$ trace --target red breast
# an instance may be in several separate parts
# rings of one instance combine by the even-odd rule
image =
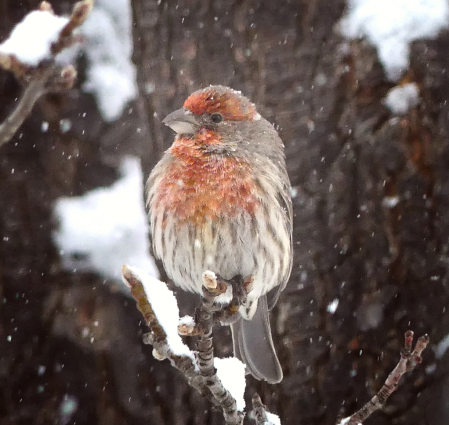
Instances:
[[[212,155],[205,153],[200,145],[220,143],[215,133],[204,128],[195,138],[179,137],[169,150],[173,158],[158,188],[156,199],[156,209],[159,204],[168,212],[172,212],[179,222],[190,222],[198,224],[203,222],[207,219],[214,221],[221,217],[230,218],[245,212],[253,215],[259,202],[256,195],[257,187],[252,176],[249,164],[233,156]]]

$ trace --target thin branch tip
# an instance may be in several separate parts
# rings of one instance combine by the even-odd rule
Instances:
[[[60,33],[59,38],[56,43],[52,46],[52,50],[53,54],[58,54],[63,50],[75,44],[83,41],[83,37],[80,37],[79,34],[73,34],[74,30],[83,24],[91,12],[93,7],[93,0],[84,0],[76,3],[73,8],[72,13],[69,20]]]
[[[75,23],[77,27],[78,26],[82,24],[89,15],[92,9],[94,4],[94,0],[84,0],[75,4],[72,13],[70,20]]]
[[[152,333],[150,332],[148,332],[142,335],[142,340],[145,345],[153,345],[154,341],[154,337]]]
[[[167,357],[159,352],[159,351],[154,348],[153,349],[152,354],[155,359],[159,361],[162,361],[166,359]]]
[[[198,334],[196,325],[193,319],[189,316],[185,316],[179,320],[178,329],[178,331],[179,335],[184,336],[190,336]]]
[[[424,336],[419,337],[418,341],[416,345],[415,350],[421,349],[422,352],[427,346],[430,341],[430,338],[428,334],[422,335]]]
[[[42,11],[48,12],[54,14],[54,11],[52,5],[47,1],[42,1],[39,6],[39,10]]]
[[[0,52],[0,67],[6,70],[10,70],[12,65],[12,60],[10,55],[2,52]]]
[[[267,416],[268,411],[266,410],[266,406],[263,404],[261,399],[258,393],[255,393],[252,398],[252,407],[251,416],[255,421],[257,425],[265,425],[270,423]]]
[[[77,72],[73,65],[68,65],[61,70],[61,76],[65,78],[75,78],[77,74]]]
[[[216,289],[218,284],[217,281],[217,277],[215,273],[209,270],[208,270],[204,272],[202,277],[203,279],[203,284],[208,290],[212,290]]]
[[[258,407],[263,406],[262,401],[260,396],[257,392],[253,395],[252,400],[253,407]]]
[[[133,275],[128,265],[123,265],[122,268],[122,280],[128,288],[131,288],[132,287],[132,283],[131,281],[133,277]]]
[[[400,380],[404,374],[413,370],[416,366],[422,362],[421,354],[428,344],[430,340],[429,336],[426,334],[420,337],[417,341],[413,351],[412,350],[414,335],[413,331],[409,330],[404,334],[405,341],[404,348],[402,351],[400,359],[397,365],[388,376],[383,386],[371,400],[355,413],[349,417],[337,422],[338,425],[355,425],[362,424],[370,415],[384,406],[387,400],[393,392],[397,390]]]

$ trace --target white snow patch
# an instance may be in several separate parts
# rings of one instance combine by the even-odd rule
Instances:
[[[179,319],[179,325],[194,326],[195,324],[195,322],[192,316],[186,315]]]
[[[336,425],[344,425],[348,423],[351,418],[349,417],[343,419]],[[357,425],[363,425],[362,423],[358,423]]]
[[[22,63],[32,66],[36,66],[42,61],[51,57],[51,46],[58,40],[60,32],[69,21],[67,18],[58,16],[46,11],[33,11],[26,15],[24,19],[18,24],[14,28],[9,38],[0,45],[0,52],[10,55],[13,55]]]
[[[335,298],[332,302],[328,304],[327,308],[327,312],[331,313],[329,314],[334,314],[337,308],[339,303],[339,299],[337,298]]]
[[[154,277],[135,267],[129,267],[132,272],[139,278],[142,283],[147,298],[160,324],[164,330],[167,336],[167,342],[172,352],[176,355],[187,356],[194,359],[194,355],[184,343],[178,333],[179,313],[179,308],[175,297],[172,291],[168,289],[167,285]]]
[[[382,201],[382,205],[386,208],[390,209],[394,208],[398,205],[400,201],[400,197],[396,195],[392,196],[388,196],[384,197]]]
[[[425,370],[428,375],[430,375],[434,373],[435,373],[435,372],[437,368],[437,364],[435,363],[433,363],[431,364],[427,366],[426,366]]]
[[[435,356],[439,359],[441,359],[449,348],[449,335],[448,335],[442,339],[438,344],[435,349]]]
[[[384,100],[384,104],[394,113],[400,115],[406,114],[409,110],[417,106],[419,102],[419,91],[418,86],[414,83],[409,83],[402,86],[395,87],[390,90]]]
[[[88,61],[87,74],[87,80],[83,87],[86,92],[94,93],[98,107],[104,119],[110,122],[120,118],[127,103],[137,97],[136,70],[131,60],[132,50],[132,21],[130,0],[96,0],[95,5],[90,15],[81,28],[81,32],[86,38],[86,42],[82,48],[86,55]]]
[[[153,260],[149,253],[148,224],[143,201],[143,180],[140,159],[133,157],[124,157],[121,168],[123,177],[109,187],[95,189],[79,197],[57,199],[54,210],[56,216],[59,221],[59,228],[54,234],[54,239],[61,252],[63,266],[68,270],[90,270],[98,272],[108,278],[121,281],[121,268],[123,264],[138,264],[143,270],[157,277],[157,271]]]
[[[246,385],[245,372],[245,365],[238,359],[234,357],[229,358],[214,358],[214,365],[217,370],[217,375],[225,388],[226,388],[236,401],[237,406],[237,410],[242,411],[244,410],[245,406],[244,394]]]
[[[441,30],[449,25],[449,5],[447,0],[348,0],[349,11],[346,17],[341,20],[340,27],[342,34],[348,38],[353,39],[365,37],[377,48],[380,59],[390,80],[397,81],[409,65],[409,43],[418,39],[436,37]]]
[[[60,423],[64,425],[70,422],[73,415],[79,407],[79,401],[74,395],[65,394],[60,404],[59,409]]]
[[[268,425],[281,425],[281,422],[279,416],[270,412],[266,412],[266,414],[268,421]]]

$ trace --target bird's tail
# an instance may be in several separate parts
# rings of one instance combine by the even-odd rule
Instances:
[[[251,320],[245,320],[241,318],[235,323],[231,325],[234,349],[234,355],[246,364],[247,369],[256,379],[268,381],[270,383],[277,383],[281,381],[283,377],[282,370],[274,348],[271,332],[266,294],[258,299],[258,303],[256,311]]]

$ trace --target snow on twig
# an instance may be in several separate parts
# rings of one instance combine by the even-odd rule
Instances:
[[[123,276],[132,275],[140,281],[145,294],[141,294],[140,302],[148,302],[148,311],[151,311],[161,327],[160,334],[164,336],[170,350],[174,355],[181,356],[187,356],[194,359],[193,353],[190,350],[183,342],[177,331],[177,327],[179,322],[179,310],[177,302],[173,292],[169,290],[165,283],[133,267],[129,267],[124,270]],[[128,283],[127,277],[124,282]],[[142,296],[145,298],[142,300]]]
[[[145,342],[153,345],[157,359],[166,359],[185,376],[189,384],[197,390],[217,407],[222,410],[227,425],[242,425],[244,416],[243,411],[244,373],[243,365],[233,364],[232,371],[232,377],[225,386],[220,379],[214,364],[214,357],[212,339],[213,313],[215,312],[214,299],[223,292],[223,285],[219,282],[214,284],[214,279],[204,281],[210,289],[204,288],[204,297],[197,315],[197,322],[194,327],[202,331],[197,343],[197,353],[192,353],[188,348],[180,350],[173,346],[176,339],[174,335],[179,321],[179,312],[176,300],[165,284],[133,267],[124,265],[122,271],[123,279],[130,288],[132,295],[137,302],[137,306],[150,329],[150,333],[146,334]],[[217,366],[223,371],[230,373],[229,359],[218,359]]]
[[[29,13],[25,17],[20,23],[15,26],[10,36],[4,43],[0,44],[0,52],[5,55],[13,56],[21,63],[33,67],[38,66],[42,61],[51,59],[52,53],[52,46],[59,40],[62,29],[68,24],[69,19],[65,17],[60,17],[49,11],[43,10],[37,10]]]
[[[244,394],[246,385],[245,372],[245,365],[238,359],[234,357],[228,358],[214,358],[214,365],[217,371],[217,376],[223,385],[229,392],[236,401],[236,406],[237,410],[243,412],[245,407]]]
[[[183,355],[179,356],[174,354],[167,341],[167,336],[156,315],[147,297],[141,278],[146,279],[147,275],[140,270],[125,265],[122,269],[122,276],[124,281],[130,288],[131,294],[137,303],[137,307],[144,318],[147,325],[150,329],[150,333],[144,335],[144,343],[153,345],[156,351],[158,360],[168,359],[174,367],[184,374],[189,384],[200,392],[204,396],[211,401],[214,402],[207,390],[198,373],[195,360],[189,355]]]
[[[93,0],[82,0],[75,4],[72,14],[69,18],[60,17],[55,15],[49,2],[42,2],[38,10],[30,12],[13,30],[9,38],[0,45],[0,67],[12,72],[24,86],[24,91],[15,109],[0,126],[0,147],[8,142],[14,135],[23,122],[29,115],[36,101],[43,95],[50,92],[64,91],[72,87],[76,78],[76,69],[70,65],[63,67],[56,65],[56,54],[82,40],[77,35],[73,34],[74,29],[83,23],[91,11],[93,4]]]
[[[168,359],[172,365],[184,375],[190,385],[198,391],[216,407],[222,410],[226,425],[243,425],[245,403],[243,398],[246,384],[245,375],[245,365],[239,360],[235,358],[220,359],[214,357],[212,338],[212,329],[217,311],[227,307],[215,302],[215,298],[227,290],[225,282],[212,272],[208,271],[203,274],[203,294],[201,306],[196,312],[195,319],[188,317],[179,320],[179,310],[173,294],[164,283],[134,267],[124,265],[122,271],[123,280],[130,287],[132,296],[136,300],[138,308],[150,329],[150,333],[144,336],[144,342],[153,345],[154,349],[153,354],[159,360]],[[277,416],[267,411],[257,395],[253,402],[254,411],[253,418],[264,418],[262,422],[258,421],[259,425],[280,425],[280,421]],[[174,333],[181,328],[183,335],[199,335],[197,343],[197,352],[192,353],[182,342],[176,340],[180,337]],[[187,332],[189,328],[193,333]]]

